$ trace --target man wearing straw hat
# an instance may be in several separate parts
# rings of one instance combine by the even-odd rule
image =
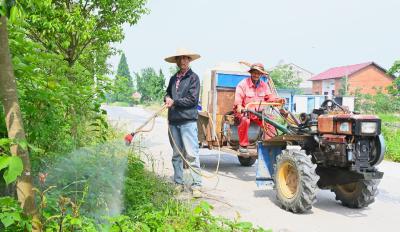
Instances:
[[[247,146],[249,146],[248,134],[248,130],[250,126],[250,122],[253,121],[261,127],[267,129],[263,131],[265,131],[264,138],[268,139],[275,136],[276,132],[275,128],[271,124],[264,123],[260,120],[254,115],[246,115],[242,112],[244,108],[247,104],[252,102],[256,103],[265,102],[272,102],[281,101],[284,99],[278,99],[272,87],[268,82],[269,77],[265,78],[268,74],[264,69],[264,66],[260,63],[255,63],[250,66],[249,72],[251,75],[250,77],[243,80],[237,85],[235,93],[235,99],[234,104],[235,116],[240,122],[238,127],[239,145],[239,152],[243,154],[248,154]],[[250,105],[250,110],[258,110],[257,104]],[[266,80],[267,82],[263,81],[262,79]]]
[[[199,155],[199,149],[197,133],[197,123],[198,113],[197,108],[199,99],[200,83],[198,75],[192,71],[189,65],[191,61],[198,59],[201,56],[185,49],[178,49],[175,55],[165,58],[165,62],[174,63],[178,66],[179,70],[176,74],[171,77],[166,92],[165,103],[168,108],[168,117],[169,127],[168,131],[170,143],[173,149],[173,153],[172,162],[174,170],[174,181],[177,186],[176,191],[180,192],[184,190],[183,173],[183,162],[187,162],[190,167],[190,171],[192,179],[192,183],[191,187],[192,193],[195,198],[201,197],[200,189],[202,184]]]

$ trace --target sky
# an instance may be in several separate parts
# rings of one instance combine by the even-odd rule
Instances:
[[[199,53],[202,57],[191,64],[193,70],[201,76],[209,69],[222,62],[237,62],[243,60],[253,63],[262,62],[267,69],[281,62],[293,63],[316,74],[333,67],[373,61],[384,68],[389,69],[394,61],[400,59],[400,21],[399,14],[400,0],[237,0],[149,0],[147,6],[151,13],[142,17],[135,26],[124,25],[125,38],[123,42],[114,46],[125,52],[131,74],[147,67],[160,68],[168,75],[170,65],[164,61],[165,57],[173,55],[179,46]],[[109,61],[115,72],[120,57],[115,55]]]

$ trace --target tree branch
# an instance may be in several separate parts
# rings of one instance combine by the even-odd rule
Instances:
[[[27,37],[34,41],[38,42],[39,43],[46,49],[49,51],[52,51],[57,54],[60,55],[60,52],[51,48],[46,42],[42,40],[38,34],[37,34],[32,30],[28,29],[29,31],[29,33],[26,33]]]

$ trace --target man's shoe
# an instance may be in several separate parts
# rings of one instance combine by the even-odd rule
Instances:
[[[239,153],[244,154],[249,154],[247,147],[245,147],[239,146],[239,150],[238,148]]]
[[[202,196],[202,192],[197,188],[192,188],[192,194],[193,198],[201,198]]]

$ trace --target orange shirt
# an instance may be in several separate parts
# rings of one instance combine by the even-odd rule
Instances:
[[[270,86],[266,83],[264,81],[260,80],[257,87],[256,87],[254,83],[252,82],[251,77],[244,79],[237,85],[235,93],[235,97],[234,106],[241,105],[244,107],[249,103],[252,102],[265,102],[264,98],[268,94],[270,98],[275,96],[272,92]],[[259,107],[254,105],[249,108],[250,109],[254,110]]]

